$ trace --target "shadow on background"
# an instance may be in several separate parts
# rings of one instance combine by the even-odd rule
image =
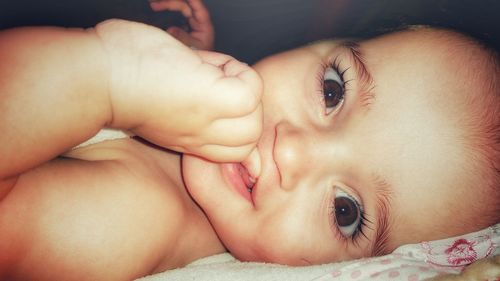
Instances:
[[[452,28],[469,34],[486,42],[498,50],[500,49],[500,16],[500,1],[492,0],[459,1],[445,0],[412,0],[406,1],[386,0],[244,0],[204,0],[210,11],[216,31],[216,49],[234,56],[241,60],[250,63],[270,54],[295,47],[308,42],[324,38],[350,36],[361,37],[376,34],[406,24],[422,24]],[[103,20],[111,18],[119,18],[143,22],[163,28],[173,25],[186,25],[185,21],[179,14],[167,12],[157,13],[150,10],[147,0],[59,0],[33,1],[0,0],[0,29],[29,25],[53,25],[73,27],[90,27]]]

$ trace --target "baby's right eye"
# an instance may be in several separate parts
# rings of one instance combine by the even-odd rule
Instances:
[[[334,68],[330,66],[326,67],[323,78],[323,94],[324,98],[325,110],[326,115],[338,110],[342,105],[344,100],[345,92],[344,82],[341,76],[343,76]]]

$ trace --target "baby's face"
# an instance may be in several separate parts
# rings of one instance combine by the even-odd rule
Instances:
[[[238,165],[218,164],[185,155],[183,163],[184,175],[189,191],[206,213],[222,241],[231,252],[240,259],[274,262],[294,265],[323,263],[385,253],[402,244],[442,238],[474,230],[479,226],[463,224],[481,212],[473,203],[479,201],[477,193],[479,178],[467,173],[469,149],[463,139],[462,117],[468,110],[465,98],[474,87],[468,86],[460,51],[450,52],[453,42],[447,44],[436,35],[423,31],[392,34],[356,44],[340,41],[322,42],[266,58],[255,66],[264,81],[264,131],[258,147],[262,162],[262,171],[250,195],[238,172]]]

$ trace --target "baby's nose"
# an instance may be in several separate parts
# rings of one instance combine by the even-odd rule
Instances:
[[[281,177],[281,187],[288,190],[292,189],[300,178],[306,175],[317,163],[312,163],[312,156],[309,150],[311,143],[310,137],[308,137],[307,132],[303,131],[287,122],[281,122],[276,127],[276,136],[273,156]]]

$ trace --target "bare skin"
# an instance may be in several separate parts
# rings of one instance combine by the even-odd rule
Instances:
[[[1,83],[1,117],[0,128],[6,132],[1,139],[0,184],[0,279],[19,280],[53,280],[55,276],[68,280],[125,280],[184,265],[200,257],[222,252],[224,248],[201,210],[185,191],[181,176],[179,154],[131,139],[106,142],[72,151],[63,157],[58,157],[106,126],[126,130],[164,147],[218,161],[243,161],[254,148],[261,131],[260,79],[252,69],[226,55],[193,51],[161,30],[140,24],[122,21],[107,21],[90,30],[51,28],[27,28],[11,30],[0,33]],[[218,131],[229,132],[226,137]]]
[[[456,111],[469,112],[459,98],[479,88],[473,83],[465,87],[455,81],[464,81],[463,72],[448,71],[459,68],[444,55],[450,46],[461,46],[458,36],[441,42],[442,34],[432,30],[395,34],[360,43],[377,90],[377,103],[367,111],[363,102],[352,52],[338,41],[323,42],[267,58],[255,66],[264,82],[263,110],[260,101],[260,80],[251,69],[225,56],[193,51],[172,41],[166,41],[174,53],[163,67],[144,60],[147,67],[136,72],[129,65],[137,65],[125,46],[130,42],[141,42],[134,51],[146,58],[155,51],[155,42],[167,40],[159,31],[123,22],[113,29],[114,34],[137,28],[141,31],[123,42],[102,32],[46,29],[36,38],[35,32],[1,35],[0,59],[11,62],[0,68],[1,88],[0,128],[5,134],[1,139],[0,190],[0,278],[11,280],[54,280],[123,280],[182,266],[198,258],[229,250],[240,259],[265,261],[296,265],[337,261],[375,255],[381,227],[379,201],[384,185],[374,180],[372,170],[382,173],[391,185],[388,208],[389,235],[380,253],[391,250],[399,245],[425,239],[436,239],[484,228],[489,222],[473,219],[493,206],[492,196],[467,188],[482,179],[480,174],[459,173],[449,167],[469,169],[465,144],[451,141],[466,133],[465,127],[456,126]],[[336,57],[343,58],[339,68],[346,69],[345,77],[354,79],[342,103],[327,102],[317,78],[321,63],[333,61]],[[106,126],[129,130],[156,144],[185,153],[181,162],[180,154],[136,139],[113,140],[66,152]],[[360,224],[359,216],[350,221],[335,211],[336,198],[358,200],[371,223],[355,241],[350,238]],[[249,200],[227,176],[228,166],[242,161],[253,177],[258,178]],[[39,46],[39,54],[19,47],[29,38],[29,43]],[[319,74],[320,80],[332,80],[332,65]],[[432,73],[431,69],[441,74],[439,81],[416,73]],[[436,215],[434,211],[443,204],[450,205],[449,211]],[[460,58],[471,52],[467,49],[453,49]],[[200,82],[203,94],[210,88],[210,99],[198,95]],[[458,217],[474,224],[458,224],[451,219]],[[153,75],[170,73],[175,68],[176,79],[168,81],[169,75]],[[433,132],[444,133],[448,138],[435,138]],[[147,40],[130,40],[144,33]],[[47,42],[56,42],[49,48],[43,48]],[[349,225],[338,226],[339,221],[347,221]],[[411,217],[413,224],[405,224]]]
[[[354,43],[347,40],[327,40],[271,56],[253,65],[263,79],[264,128],[258,146],[262,169],[249,201],[239,194],[225,178],[223,165],[187,155],[183,160],[183,170],[188,190],[203,209],[228,250],[239,259],[299,265],[327,263],[389,253],[400,245],[455,236],[482,229],[499,222],[498,193],[488,182],[497,175],[477,148],[484,146],[477,137],[488,122],[498,122],[499,97],[486,86],[489,79],[498,79],[498,72],[487,67],[489,58],[481,48],[471,45],[460,35],[447,31],[431,29],[420,29],[393,33]]]
[[[128,280],[156,272],[183,266],[196,259],[225,251],[203,213],[187,194],[181,179],[179,155],[158,150],[135,140],[119,140],[102,143],[70,153],[71,158],[58,158],[25,173],[17,179],[16,184],[0,205],[1,211],[0,222],[2,226],[1,261],[4,277],[10,280],[49,280],[56,277],[73,280]]]

